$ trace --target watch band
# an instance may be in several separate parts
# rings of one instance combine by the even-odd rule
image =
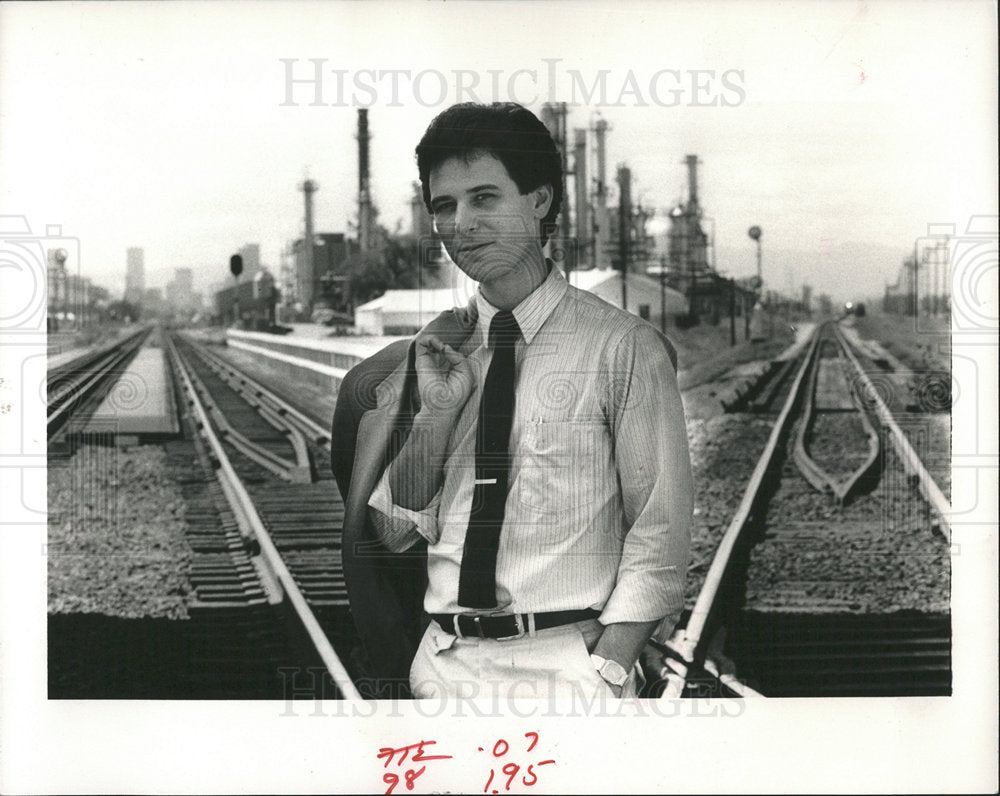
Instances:
[[[608,683],[617,687],[623,687],[628,680],[629,674],[617,661],[603,658],[603,657],[595,654],[591,654],[591,660],[599,675]]]

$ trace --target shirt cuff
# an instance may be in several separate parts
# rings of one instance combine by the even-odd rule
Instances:
[[[421,537],[431,544],[436,544],[440,534],[437,519],[442,490],[439,489],[425,508],[421,510],[412,510],[394,504],[389,483],[389,470],[387,469],[373,491],[368,502],[372,522],[380,538],[387,548],[395,552],[407,549],[417,542]]]
[[[648,622],[662,619],[654,637],[664,632],[669,633],[680,616],[684,605],[684,576],[673,566],[620,573],[618,582],[605,605],[599,620],[604,625],[622,622]]]

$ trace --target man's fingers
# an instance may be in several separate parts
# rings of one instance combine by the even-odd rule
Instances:
[[[418,336],[416,342],[418,350],[435,352],[436,351],[440,351],[443,344],[438,337],[432,334]]]
[[[442,344],[443,346],[441,352],[450,365],[454,366],[463,363],[466,359],[466,357],[458,352],[449,345],[447,344]]]
[[[422,350],[418,352],[418,356],[427,356],[438,355],[437,363],[445,362],[453,367],[458,365],[465,361],[466,357],[458,352],[449,345],[440,340],[436,335],[429,334],[419,339],[418,346]]]

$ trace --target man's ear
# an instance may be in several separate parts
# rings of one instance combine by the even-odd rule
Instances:
[[[553,200],[553,190],[550,184],[545,184],[533,190],[531,194],[533,201],[533,212],[536,218],[540,220],[544,218],[548,213]]]

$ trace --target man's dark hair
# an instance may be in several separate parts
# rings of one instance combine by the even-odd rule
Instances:
[[[468,160],[480,153],[488,153],[500,160],[521,193],[526,194],[544,185],[551,185],[552,202],[548,212],[539,224],[542,246],[556,227],[554,222],[560,210],[563,197],[561,157],[547,127],[530,111],[517,103],[461,103],[448,108],[432,121],[415,150],[425,206],[431,212],[429,178],[431,171],[450,158],[457,157]]]

